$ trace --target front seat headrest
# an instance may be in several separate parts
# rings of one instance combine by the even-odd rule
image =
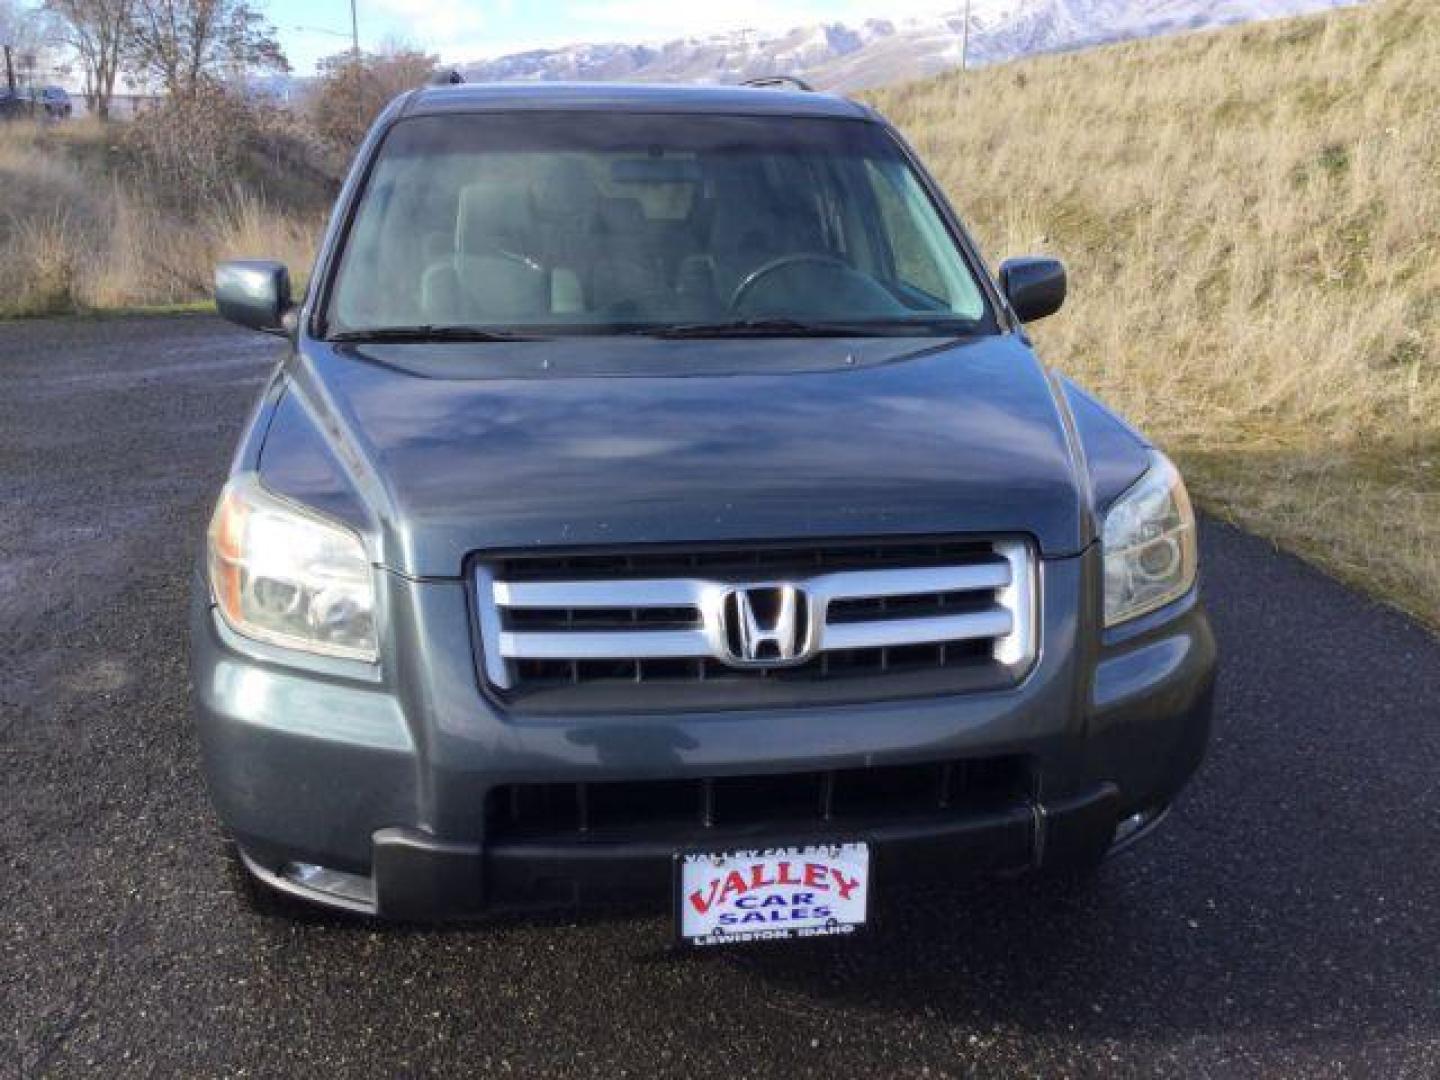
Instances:
[[[493,180],[470,185],[461,189],[456,223],[456,251],[462,254],[477,254],[488,250],[503,249],[526,253],[532,223],[528,193],[523,184]]]

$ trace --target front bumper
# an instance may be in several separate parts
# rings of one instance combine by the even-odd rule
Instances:
[[[374,834],[370,873],[347,875],[338,888],[333,873],[325,875],[329,887],[317,887],[302,875],[286,875],[242,847],[241,856],[250,872],[271,888],[320,904],[400,920],[464,919],[489,912],[615,904],[648,900],[652,907],[666,902],[673,880],[675,853],[690,843],[656,840],[624,843],[483,844],[442,842],[418,830],[386,829]],[[1048,849],[1050,866],[1105,850],[1116,830],[1119,790],[1106,783],[1081,796],[1050,805],[1022,803],[982,814],[924,822],[847,825],[837,832],[809,835],[779,830],[759,846],[860,840],[868,843],[872,859],[871,886],[882,891],[919,881],[1034,868],[1040,847]],[[721,834],[690,838],[710,850],[725,850],[757,843],[751,834],[741,840]]]
[[[854,839],[871,843],[876,887],[926,874],[1009,871],[1084,861],[1108,847],[1121,820],[1166,806],[1201,762],[1209,731],[1216,652],[1206,617],[1194,596],[1107,641],[1086,636],[1094,614],[1048,600],[1043,608],[1042,655],[1024,684],[1013,691],[816,709],[736,710],[706,714],[528,718],[503,713],[479,690],[463,583],[394,579],[385,597],[393,644],[376,669],[321,660],[300,669],[294,659],[238,638],[218,621],[201,586],[192,607],[191,679],[207,779],[219,815],[259,877],[278,888],[341,907],[402,919],[462,918],[500,910],[634,899],[667,904],[675,850]],[[498,785],[738,776],[849,769],[1002,755],[1023,756],[1029,767],[1026,790],[1004,804],[919,818],[851,820],[817,832],[750,828],[740,838],[712,829],[611,842],[584,838],[536,841],[486,836],[487,795]],[[1048,563],[1046,596],[1084,595],[1082,558]],[[292,871],[298,864],[338,872],[352,882],[345,898],[306,887]]]

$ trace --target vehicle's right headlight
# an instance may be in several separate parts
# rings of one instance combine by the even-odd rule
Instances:
[[[347,527],[268,493],[252,473],[231,479],[221,496],[208,532],[208,564],[211,589],[222,617],[236,633],[272,644],[330,656],[373,661],[378,654],[374,612],[374,574],[361,537]]]
[[[1156,452],[1148,472],[1117,500],[1106,515],[1103,532],[1104,582],[1104,621],[1107,628],[1151,612],[1185,595],[1194,585],[1198,563],[1195,518],[1181,475],[1164,455]]]

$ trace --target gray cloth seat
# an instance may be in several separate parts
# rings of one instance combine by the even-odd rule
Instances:
[[[657,305],[663,308],[673,292],[667,287],[661,259],[651,243],[649,226],[639,201],[630,197],[604,197],[587,168],[578,159],[563,159],[554,163],[536,182],[531,195],[541,260],[552,271],[555,304],[566,303],[566,314],[587,311],[611,315],[640,317]]]
[[[458,196],[454,254],[431,265],[422,277],[421,302],[427,319],[437,324],[487,324],[540,319],[550,312],[551,288],[550,274],[534,253],[536,238],[527,187],[515,182],[488,181],[464,187]]]
[[[536,179],[530,193],[530,204],[534,215],[537,255],[551,273],[551,305],[557,314],[578,315],[592,307],[593,244],[590,236],[599,199],[599,192],[584,165],[575,158],[564,158],[555,162]]]
[[[595,223],[594,255],[590,272],[592,305],[598,312],[632,309],[632,314],[641,315],[658,298],[663,302],[670,297],[664,268],[665,260],[652,241],[648,222],[638,199],[626,197],[614,197],[600,200]]]

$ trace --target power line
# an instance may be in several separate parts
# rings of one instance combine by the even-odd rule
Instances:
[[[359,60],[360,52],[358,29],[357,0],[350,0],[351,27],[348,33],[341,31],[323,27],[296,25],[292,27],[295,31],[323,34],[334,37],[348,37],[351,42],[352,57]]]

